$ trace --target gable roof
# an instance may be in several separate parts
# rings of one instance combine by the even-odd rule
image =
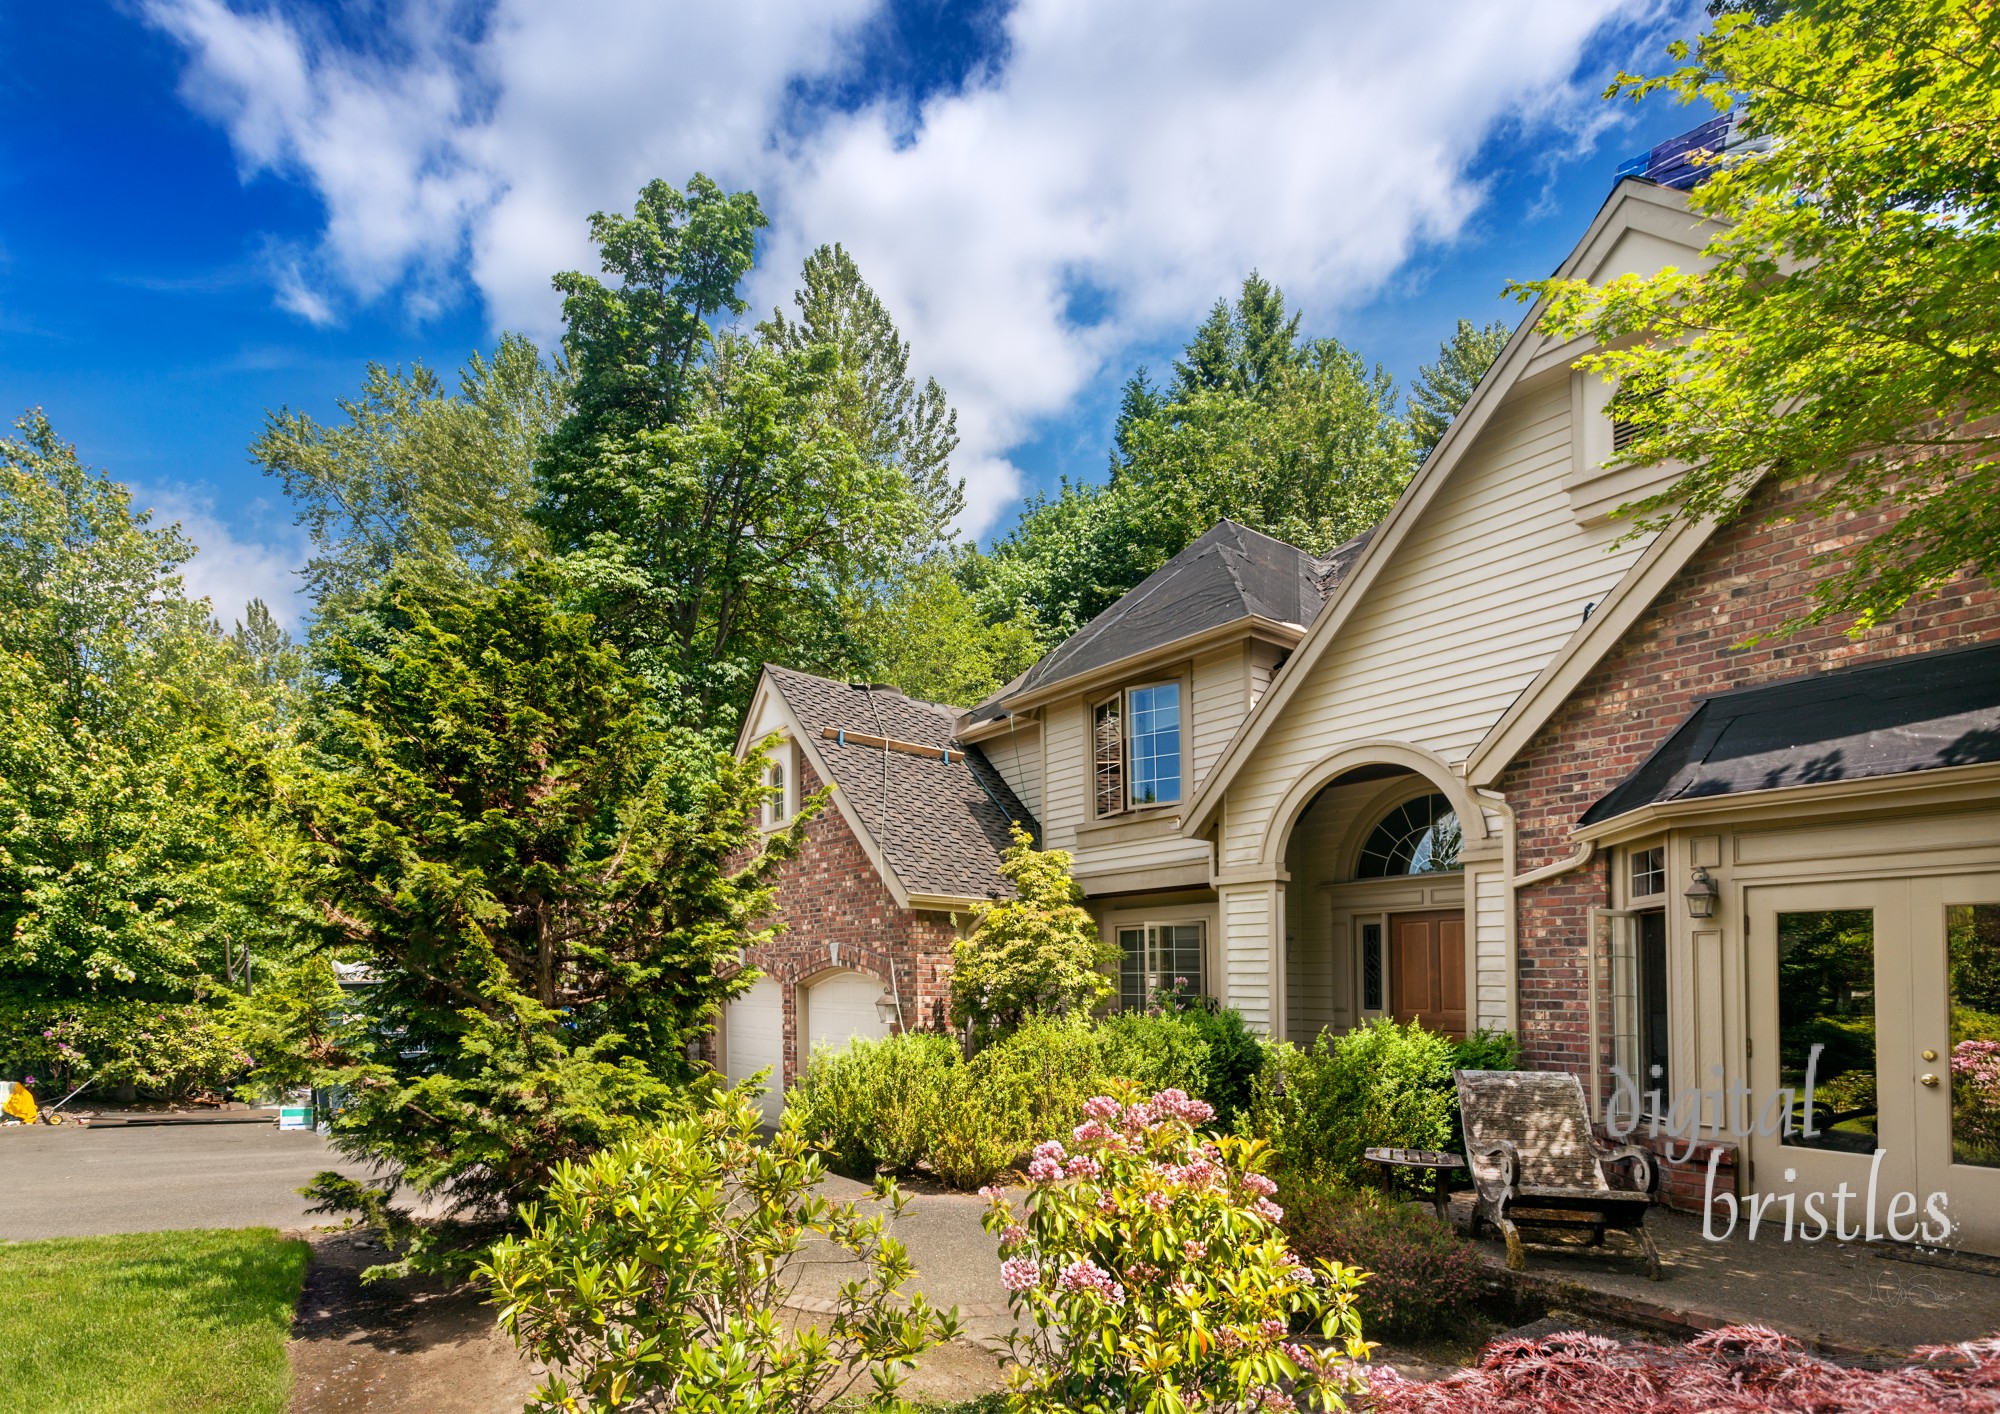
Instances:
[[[1198,788],[1183,818],[1182,834],[1197,837],[1211,826],[1228,788],[1377,577],[1449,479],[1456,466],[1500,408],[1509,389],[1526,376],[1572,363],[1586,348],[1581,340],[1557,346],[1538,332],[1546,301],[1538,301],[1525,317],[1381,523],[1377,525],[1327,597],[1326,606],[1240,726],[1231,743]],[[1584,277],[1610,257],[1618,237],[1631,228],[1661,228],[1688,220],[1684,195],[1637,178],[1618,182],[1581,239],[1552,274],[1553,279]]]
[[[1351,563],[1365,535],[1345,543],[1321,560],[1290,544],[1224,518],[967,716],[968,726],[1004,717],[1010,701],[1043,696],[1053,687],[1249,618],[1303,630],[1319,611],[1328,589]]]
[[[998,872],[1001,852],[1009,846],[1013,821],[1038,835],[1038,823],[976,747],[960,746],[953,731],[960,709],[913,699],[889,687],[844,683],[766,663],[763,678],[785,704],[798,729],[798,740],[823,778],[835,785],[848,820],[894,877],[903,896],[972,901],[1012,896],[1013,888]],[[936,757],[847,739],[853,735],[937,749]]]
[[[1898,658],[1882,664],[1849,667],[1766,686],[1740,689],[1703,699],[1645,762],[1580,816],[1578,827],[1596,825],[1645,807],[1685,800],[2000,762],[2000,644]]]

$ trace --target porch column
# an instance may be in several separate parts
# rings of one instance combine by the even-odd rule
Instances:
[[[1222,932],[1223,1002],[1240,1013],[1249,1027],[1272,1039],[1283,1037],[1284,1001],[1282,944],[1284,927],[1283,884],[1276,877],[1218,882],[1219,919]]]

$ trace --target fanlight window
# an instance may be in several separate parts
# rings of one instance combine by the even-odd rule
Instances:
[[[1432,794],[1409,801],[1391,811],[1373,830],[1363,846],[1357,871],[1358,878],[1375,878],[1457,871],[1460,867],[1461,832],[1459,820],[1444,794]]]

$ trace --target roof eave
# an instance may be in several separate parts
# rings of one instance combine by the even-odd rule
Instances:
[[[1273,620],[1261,615],[1250,614],[1084,672],[1026,690],[1005,702],[1010,715],[1107,686],[1143,670],[1207,652],[1238,639],[1267,641],[1286,648],[1294,647],[1309,632],[1305,626]],[[994,726],[1005,726],[1006,718],[996,719]],[[979,736],[967,734],[962,740],[978,740]]]

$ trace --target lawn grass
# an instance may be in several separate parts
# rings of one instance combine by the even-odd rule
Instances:
[[[199,1411],[203,1414],[283,1414],[290,1387],[285,1345],[308,1262],[305,1242],[281,1240],[273,1229],[254,1228],[103,1236],[0,1244],[0,1410],[60,1410],[70,1414],[159,1414],[163,1411]]]

